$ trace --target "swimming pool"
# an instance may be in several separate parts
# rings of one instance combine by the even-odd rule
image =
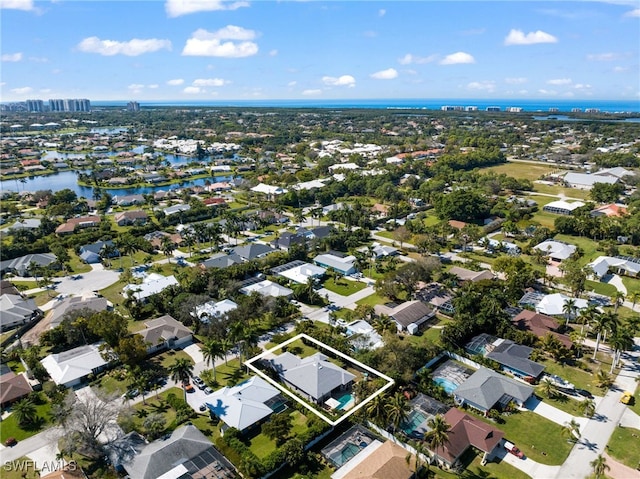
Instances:
[[[409,436],[412,436],[414,432],[418,429],[420,425],[424,423],[427,419],[425,415],[422,412],[414,410],[410,414],[406,421],[401,425],[401,430]]]
[[[443,387],[445,391],[449,394],[451,394],[457,389],[458,385],[454,383],[450,380],[446,378],[442,377],[437,377],[433,379],[435,383]]]
[[[336,408],[339,410],[344,410],[349,408],[353,406],[354,399],[352,393],[348,393],[336,399],[339,403],[339,406]]]

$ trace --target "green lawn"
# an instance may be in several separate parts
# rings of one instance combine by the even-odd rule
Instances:
[[[170,350],[165,352],[164,352],[159,355],[154,357],[154,361],[160,363],[162,367],[166,369],[172,364],[179,358],[184,358],[188,359],[193,364],[191,357],[185,352],[181,350]]]
[[[430,468],[435,475],[435,479],[457,479],[461,477],[468,479],[530,479],[528,475],[511,465],[503,461],[497,462],[492,462],[488,463],[484,466],[481,465],[481,453],[471,449],[464,454],[463,458],[473,458],[462,475],[455,474],[432,466]]]
[[[2,468],[2,479],[35,479],[41,477],[40,473],[36,471],[36,465],[34,461],[25,456],[23,456],[15,460],[7,462]]]
[[[616,427],[609,441],[607,452],[616,460],[634,469],[640,464],[640,430],[631,428],[621,427]]]
[[[337,294],[344,296],[349,296],[362,290],[366,288],[366,284],[361,282],[344,279],[338,280],[338,284],[333,278],[329,278],[323,283],[323,287]]]
[[[91,266],[80,259],[75,253],[73,249],[69,249],[68,252],[70,258],[69,263],[69,269],[68,273],[78,274],[81,273],[85,273],[91,271]]]
[[[528,179],[532,181],[536,180],[553,172],[559,170],[555,167],[543,164],[538,165],[530,163],[512,162],[506,162],[508,163],[481,169],[481,172],[493,172],[497,174],[503,173],[510,177],[522,179]]]
[[[563,195],[569,198],[573,198],[583,200],[587,199],[589,195],[589,191],[570,188],[566,188],[561,186],[555,185],[549,185],[537,183],[534,183],[534,191],[540,193],[556,195]]]
[[[593,393],[600,394],[602,393],[593,385],[593,380],[598,368],[598,364],[590,364],[590,367],[594,370],[591,372],[587,372],[577,368],[564,364],[560,364],[550,359],[538,361],[545,366],[545,372],[549,374],[555,374],[575,385],[575,387],[588,390]]]
[[[554,229],[554,225],[555,219],[559,217],[559,215],[554,214],[544,211],[541,210],[535,213],[534,213],[529,223],[537,223],[541,226],[546,227],[552,230]]]
[[[574,416],[581,417],[583,416],[579,408],[580,402],[567,396],[563,394],[558,394],[550,398],[545,395],[540,385],[536,390],[537,395],[543,399],[545,403],[557,408]]]
[[[230,359],[227,364],[222,364],[216,368],[216,377],[219,384],[223,386],[226,385],[235,385],[250,377],[248,375],[244,367],[242,367],[238,359]]]
[[[640,292],[640,279],[636,278],[632,278],[624,276],[622,276],[622,281],[623,283],[627,289],[627,293],[629,297],[635,292]]]
[[[158,413],[163,415],[166,421],[166,428],[164,433],[171,432],[171,426],[175,426],[174,422],[176,418],[176,412],[166,403],[166,399],[169,394],[173,393],[179,398],[183,398],[184,394],[182,389],[177,387],[173,387],[157,395],[151,394],[145,398],[146,404],[140,402],[133,406],[134,413],[133,418],[134,429],[142,433],[146,432],[143,426],[146,416],[152,414]]]
[[[36,288],[39,286],[35,280],[31,281],[25,281],[11,280],[11,282],[19,291],[23,291]]]
[[[586,291],[592,291],[598,294],[605,295],[611,297],[617,290],[617,288],[611,284],[589,280],[586,280],[585,285]]]
[[[125,298],[121,293],[126,283],[122,281],[117,281],[117,282],[104,289],[99,291],[107,300],[111,302],[115,305],[119,305],[124,302]]]
[[[561,433],[561,426],[535,413],[527,411],[522,411],[505,417],[505,422],[501,424],[496,424],[485,418],[478,415],[481,419],[503,431],[507,439],[515,443],[523,452],[526,456],[537,462],[550,465],[561,465],[567,457],[572,447]]]
[[[640,387],[636,387],[636,390],[634,396],[634,400],[633,404],[628,406],[633,411],[640,416]]]
[[[564,242],[578,246],[583,250],[584,254],[579,260],[580,265],[585,265],[604,253],[600,251],[598,251],[599,243],[589,238],[584,237],[567,235],[561,234],[557,234],[554,238],[555,240]]]
[[[251,450],[259,459],[263,459],[276,449],[276,444],[275,440],[270,439],[262,433],[260,433],[255,436],[251,438],[249,446]]]
[[[390,300],[389,298],[381,296],[375,293],[362,299],[357,301],[356,304],[361,305],[361,304],[373,306],[380,304],[384,304],[389,302]]]
[[[12,437],[19,441],[23,440],[36,434],[43,430],[49,424],[49,413],[51,408],[51,404],[47,399],[43,392],[37,393],[43,403],[36,405],[36,410],[37,416],[41,419],[35,424],[25,429],[22,428],[13,414],[1,422],[0,433],[0,442],[4,443],[6,439]]]

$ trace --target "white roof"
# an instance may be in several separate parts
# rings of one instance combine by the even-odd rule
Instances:
[[[329,170],[331,171],[343,169],[348,170],[355,170],[360,168],[357,164],[353,163],[338,163],[340,164],[335,164],[328,167]]]
[[[353,267],[356,260],[354,256],[350,255],[345,257],[341,257],[331,254],[322,254],[314,257],[314,262],[322,264],[340,271],[345,271]]]
[[[622,258],[604,256],[600,256],[588,265],[598,277],[602,277],[608,272],[610,268],[622,269],[633,275],[640,273],[640,263],[633,262]]]
[[[237,309],[238,305],[234,302],[228,299],[217,302],[212,301],[200,305],[195,308],[195,315],[201,322],[208,323],[211,318],[221,316],[233,310]]]
[[[244,294],[249,294],[255,291],[264,296],[270,296],[274,297],[283,296],[289,296],[294,292],[290,289],[273,282],[269,280],[264,280],[264,281],[247,286],[240,289],[240,292]]]
[[[613,168],[603,169],[593,173],[593,175],[602,176],[611,176],[619,178],[630,175],[634,174],[633,172],[622,167],[615,167]]]
[[[267,194],[275,194],[277,195],[286,193],[289,191],[286,189],[281,187],[268,185],[263,183],[261,183],[256,186],[251,188],[251,191]]]
[[[382,338],[369,323],[364,320],[359,320],[349,323],[346,327],[348,336],[356,335],[360,336],[355,345],[357,349],[361,349],[364,347],[372,349],[378,348],[384,345],[383,339]]]
[[[542,208],[552,208],[561,209],[569,211],[572,211],[585,205],[585,203],[579,201],[569,202],[562,200],[558,200],[549,203]]]
[[[133,295],[137,300],[142,300],[160,292],[170,286],[179,284],[175,276],[171,275],[167,277],[155,273],[151,273],[143,280],[142,284],[131,284],[124,286],[123,291],[125,292],[130,290],[134,292]]]
[[[263,403],[279,395],[279,391],[260,377],[255,376],[233,387],[225,387],[216,391],[207,397],[207,404],[210,410],[230,427],[233,427],[241,431],[249,427],[271,414],[273,410]]]
[[[319,188],[317,189],[322,188],[326,186],[324,182],[326,179],[324,180],[313,180],[306,182],[299,183],[293,186],[294,189],[299,190],[309,190]]]
[[[326,273],[326,269],[316,265],[305,263],[305,264],[297,266],[288,270],[283,271],[278,273],[279,275],[301,284],[306,284],[310,278],[318,277],[323,275]]]
[[[588,186],[592,186],[596,183],[604,183],[613,184],[617,182],[619,179],[613,176],[587,174],[570,172],[564,176],[564,181],[570,184],[574,184]]]
[[[578,310],[586,308],[588,304],[587,300],[576,298],[572,298],[560,293],[556,293],[554,294],[547,295],[535,306],[536,312],[552,316],[556,316],[565,314],[563,307],[568,300],[573,299]]]
[[[547,240],[533,247],[536,249],[545,252],[549,256],[562,260],[569,258],[576,250],[576,246],[552,240]]]
[[[54,382],[57,384],[68,384],[85,377],[90,374],[96,369],[103,367],[107,364],[99,350],[99,344],[92,344],[83,346],[56,354],[51,354],[42,359],[41,363],[45,368]]]

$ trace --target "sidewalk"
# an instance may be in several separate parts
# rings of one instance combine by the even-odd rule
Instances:
[[[607,476],[612,478],[629,479],[640,479],[640,471],[631,468],[617,461],[605,452],[602,456],[606,459],[606,463],[610,469],[606,473]]]

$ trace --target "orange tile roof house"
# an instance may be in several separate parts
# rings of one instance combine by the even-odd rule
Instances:
[[[597,208],[591,211],[591,216],[596,216],[619,217],[627,214],[627,208],[623,206],[616,204],[607,204],[609,205],[604,205]]]
[[[56,230],[56,234],[69,234],[74,232],[78,228],[82,228],[93,227],[99,225],[102,219],[98,216],[85,216],[83,217],[71,218],[65,223],[59,226]]]
[[[363,457],[356,457],[343,468],[332,475],[332,479],[410,479],[413,475],[413,469],[415,465],[415,458],[412,458],[411,464],[408,464],[406,459],[409,452],[402,447],[390,441],[386,441]]]
[[[559,324],[553,317],[543,314],[528,310],[523,310],[518,315],[511,319],[513,325],[522,330],[529,331],[537,336],[541,338],[549,334],[553,335],[557,339],[567,348],[571,348],[574,344],[568,336],[557,332]]]
[[[502,431],[487,424],[481,420],[473,417],[456,408],[451,408],[444,416],[445,421],[450,425],[450,429],[448,433],[448,440],[444,446],[439,447],[434,451],[438,459],[445,463],[448,467],[453,467],[459,459],[469,447],[474,447],[484,452],[483,462],[489,459],[492,454],[505,435]]]
[[[32,392],[32,388],[31,386],[23,374],[16,375],[13,371],[4,372],[4,367],[3,369],[3,373],[0,377],[0,406],[4,407],[26,396]]]

